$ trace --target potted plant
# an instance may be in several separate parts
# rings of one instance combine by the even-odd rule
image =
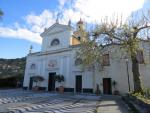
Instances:
[[[36,84],[36,86],[32,89],[35,90],[37,90],[35,91],[39,90],[39,88],[38,83],[44,81],[44,78],[42,76],[36,75],[38,76],[33,76],[33,80]]]
[[[62,93],[64,92],[64,88],[63,84],[64,80],[64,76],[62,75],[57,75],[56,74],[55,79],[59,84],[58,90],[61,94]]]
[[[113,94],[115,95],[119,95],[119,92],[116,87],[117,86],[117,82],[114,80],[112,83],[113,87],[114,85],[114,90]]]

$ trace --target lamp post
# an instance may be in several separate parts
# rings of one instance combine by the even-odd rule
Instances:
[[[125,58],[126,64],[127,73],[128,83],[128,90],[130,93],[130,83],[129,74],[129,70],[128,66],[129,60],[128,58]]]

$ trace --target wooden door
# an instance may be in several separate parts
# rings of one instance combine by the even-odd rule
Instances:
[[[112,94],[111,83],[111,78],[103,78],[103,93],[106,94]]]
[[[81,75],[77,75],[76,78],[76,92],[82,92],[82,76]]]
[[[30,77],[29,89],[32,90],[33,84],[33,77]]]
[[[55,91],[55,77],[56,73],[55,72],[53,73],[49,73],[49,77],[48,86],[48,91]]]

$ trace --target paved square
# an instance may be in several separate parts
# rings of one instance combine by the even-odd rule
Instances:
[[[100,97],[91,95],[76,95],[68,93],[62,94],[46,92],[39,92],[25,91],[13,89],[11,90],[0,90],[0,112],[5,113],[95,113],[96,111],[96,105]]]

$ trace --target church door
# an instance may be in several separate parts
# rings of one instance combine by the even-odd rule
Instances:
[[[55,77],[56,73],[54,71],[53,73],[49,73],[49,77],[48,86],[48,91],[55,91]]]
[[[82,76],[81,75],[77,75],[76,78],[76,92],[82,92]]]
[[[112,94],[111,83],[111,78],[103,78],[103,93],[106,94]]]
[[[31,90],[33,86],[33,77],[30,77],[29,89]]]

